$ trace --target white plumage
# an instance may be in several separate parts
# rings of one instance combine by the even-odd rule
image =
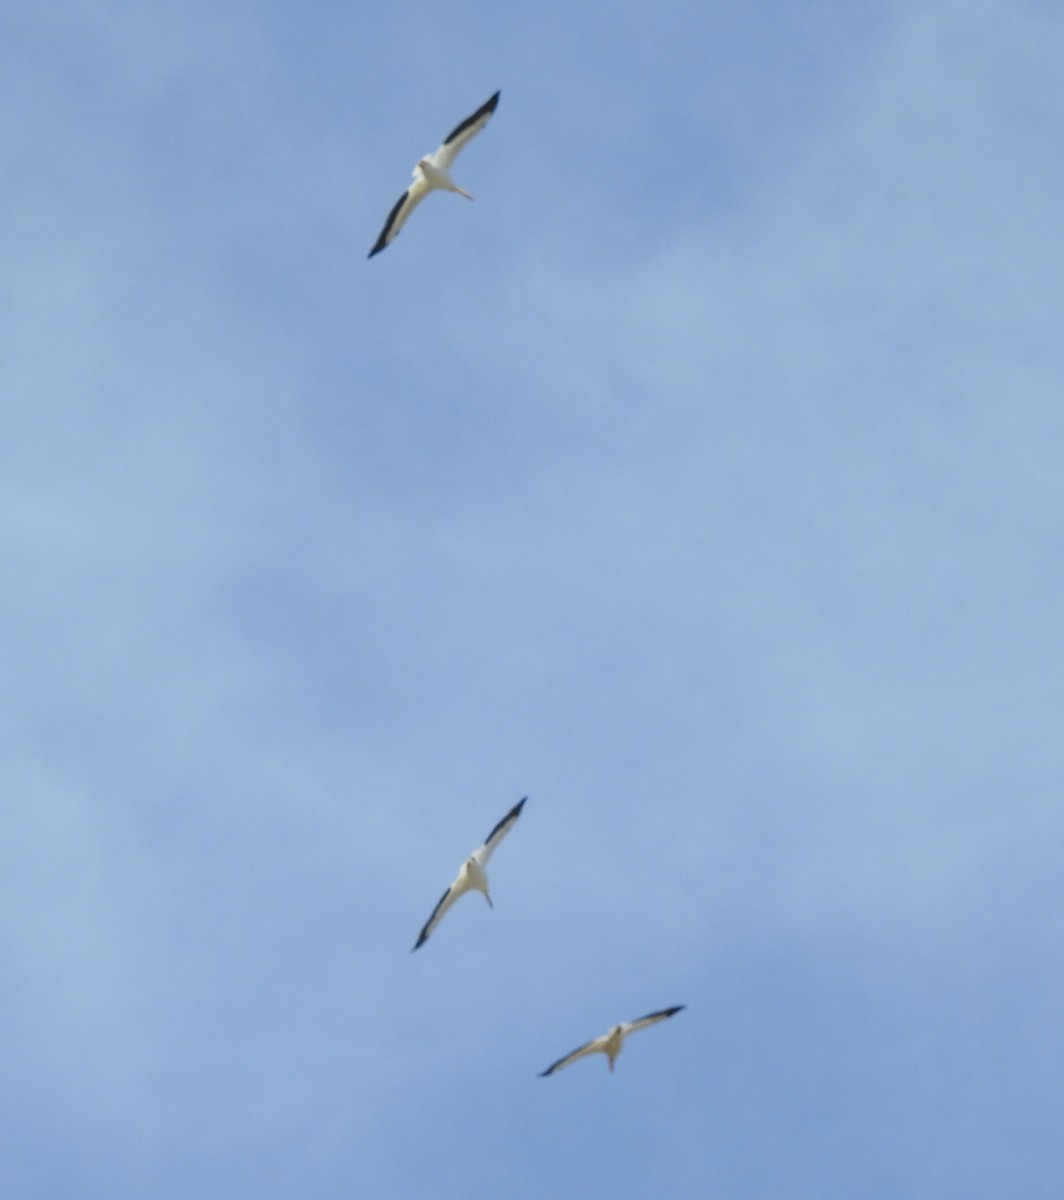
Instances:
[[[497,846],[517,821],[527,797],[525,797],[492,829],[484,844],[463,863],[456,879],[440,899],[421,931],[413,949],[417,949],[427,940],[448,910],[466,891],[477,890],[484,894],[489,906],[493,907],[488,888],[488,880],[484,869]]]
[[[472,200],[468,192],[454,184],[449,173],[451,165],[458,154],[472,138],[484,128],[497,106],[501,92],[497,91],[486,103],[454,129],[435,152],[419,160],[413,171],[413,182],[396,203],[368,257],[372,257],[391,243],[398,234],[412,211],[430,191],[438,189],[456,192]]]
[[[594,1039],[558,1060],[539,1075],[543,1077],[548,1076],[575,1061],[591,1054],[600,1052],[607,1055],[611,1073],[614,1068],[614,1061],[620,1052],[625,1038],[631,1033],[666,1019],[680,1011],[686,1006],[680,1005],[655,1012],[631,1022],[614,1025],[606,1034]]]

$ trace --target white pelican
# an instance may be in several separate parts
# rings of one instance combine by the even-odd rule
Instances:
[[[398,234],[412,211],[431,190],[440,189],[456,192],[472,200],[472,195],[452,182],[449,172],[452,162],[469,141],[485,127],[498,104],[500,92],[496,91],[490,99],[454,129],[435,152],[420,159],[413,170],[413,182],[393,207],[377,240],[369,254],[370,258],[386,247]]]
[[[430,936],[442,918],[459,897],[474,889],[483,893],[489,905],[493,907],[489,892],[488,880],[484,869],[494,850],[516,822],[526,801],[527,795],[505,815],[491,831],[484,844],[463,863],[456,879],[441,898],[421,931],[412,951],[420,947]]]
[[[668,1018],[682,1010],[686,1006],[680,1005],[649,1014],[634,1021],[615,1025],[605,1034],[585,1044],[557,1061],[540,1074],[540,1078],[547,1076],[575,1061],[593,1053],[600,1052],[607,1054],[609,1062],[609,1070],[613,1072],[615,1059],[620,1053],[624,1039],[631,1033]]]

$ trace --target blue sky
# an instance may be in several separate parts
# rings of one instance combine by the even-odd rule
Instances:
[[[1064,695],[1064,300],[1063,17],[1056,5],[1015,0],[840,3],[380,6],[72,1],[0,8],[1,551],[0,772],[1,1177],[19,1198],[562,1197],[806,1200],[1060,1196]],[[415,160],[498,88],[499,112],[454,170],[477,200],[431,196],[384,255],[365,259]],[[523,819],[492,861],[494,909],[464,898],[417,956],[408,948],[461,860],[526,792]],[[536,1072],[614,1022],[675,1003],[686,1011],[628,1043],[612,1077],[597,1058],[543,1081]]]

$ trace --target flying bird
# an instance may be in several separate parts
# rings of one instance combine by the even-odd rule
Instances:
[[[649,1014],[634,1021],[615,1025],[605,1034],[589,1042],[558,1060],[544,1071],[540,1073],[540,1077],[546,1077],[575,1061],[588,1055],[599,1052],[605,1053],[609,1061],[609,1070],[613,1073],[615,1060],[621,1051],[624,1039],[631,1033],[666,1019],[680,1011],[686,1006],[680,1005]]]
[[[372,257],[391,243],[398,234],[411,213],[430,191],[438,189],[456,192],[471,200],[472,196],[452,181],[449,171],[452,163],[460,151],[485,127],[498,105],[500,92],[496,91],[489,100],[454,129],[435,152],[420,159],[413,170],[413,182],[393,207],[377,240],[367,257]]]
[[[494,851],[516,822],[526,801],[527,795],[507,813],[490,832],[484,844],[463,863],[455,880],[441,898],[421,931],[412,951],[416,951],[430,936],[451,906],[465,893],[472,890],[478,890],[484,894],[489,906],[493,907],[489,892],[488,880],[484,869]]]

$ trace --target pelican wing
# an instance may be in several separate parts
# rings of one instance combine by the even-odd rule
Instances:
[[[483,846],[475,852],[474,856],[482,868],[486,865],[495,849],[516,822],[527,799],[527,795],[517,804],[500,820],[489,834]]]
[[[603,1035],[592,1040],[558,1060],[538,1075],[542,1077],[546,1077],[581,1058],[596,1052],[601,1052],[609,1035]]]
[[[419,171],[414,181],[393,207],[377,240],[368,256],[370,258],[388,246],[398,234],[411,213],[431,189]]]
[[[624,1025],[624,1033],[626,1034],[642,1029],[666,1019],[681,1011],[685,1006],[672,1007],[656,1012],[647,1015]]]
[[[457,887],[458,880],[450,886],[438,902],[429,918],[422,929],[412,951],[416,951],[429,937],[449,909],[463,892]]]
[[[490,99],[475,112],[460,123],[448,136],[431,157],[434,164],[443,171],[448,171],[453,160],[471,139],[485,127],[498,105],[500,94],[498,90]]]

